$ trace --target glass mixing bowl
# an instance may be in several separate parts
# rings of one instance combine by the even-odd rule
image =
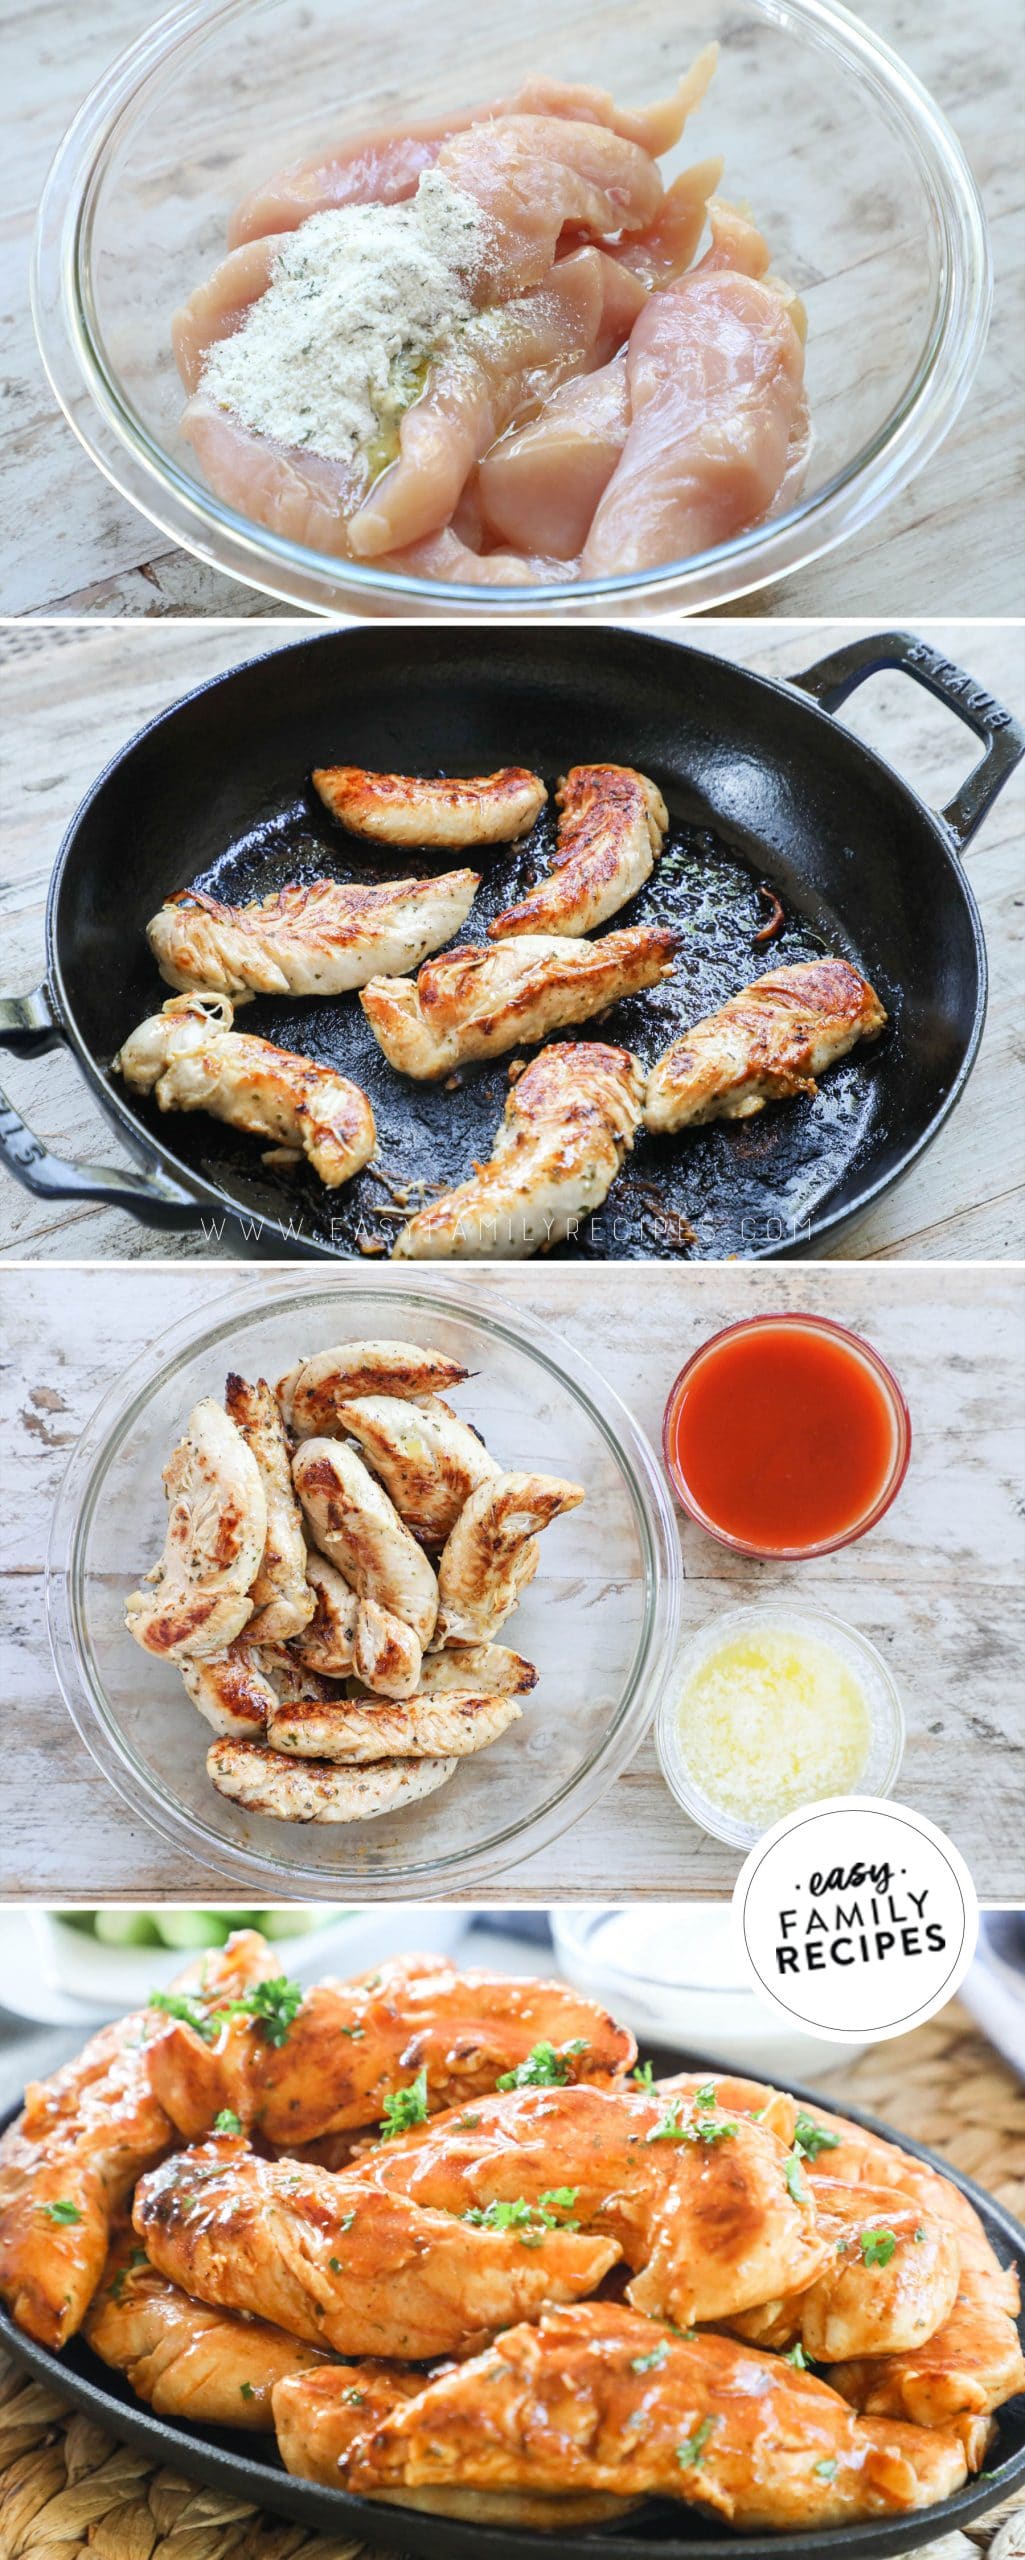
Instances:
[[[487,1304],[485,1291],[440,1281],[397,1287],[341,1277],[324,1284],[264,1281],[235,1287],[200,1320],[195,1313],[131,1365],[95,1413],[74,1452],[56,1505],[47,1568],[47,1613],[58,1681],[81,1738],[127,1804],[182,1850],[271,1891],[342,1900],[474,1888],[550,1842],[597,1801],[631,1759],[653,1717],[675,1643],[679,1601],[679,1548],[669,1496],[651,1448],[603,1378],[550,1327]],[[205,1773],[210,1728],[189,1702],[175,1668],[143,1655],[123,1627],[123,1600],[162,1549],[166,1512],[160,1472],[197,1398],[222,1395],[228,1369],[275,1381],[295,1360],[341,1340],[382,1336],[430,1343],[472,1372],[457,1401],[504,1467],[562,1475],[586,1486],[586,1502],[551,1526],[541,1540],[541,1567],[509,1623],[509,1641],[539,1667],[539,1686],[524,1702],[524,1715],[490,1748],[463,1762],[440,1793],[398,1814],[351,1826],[305,1826],[253,1815],[218,1795]]]
[[[724,16],[705,0],[521,0],[514,11],[484,10],[473,0],[377,0],[372,11],[343,0],[188,0],[161,19],[108,73],[82,107],[53,164],[40,209],[33,286],[37,334],[53,388],[79,438],[116,486],[167,534],[215,566],[277,597],[324,611],[527,610],[550,604],[616,612],[633,595],[686,611],[723,604],[807,563],[863,527],[935,450],[968,390],[986,337],[991,284],[984,214],[957,139],[911,72],[860,20],[830,0],[735,0]],[[808,379],[815,440],[803,492],[784,514],[711,552],[642,575],[523,589],[444,584],[338,562],[268,533],[222,504],[202,485],[177,426],[184,398],[170,352],[170,315],[224,253],[228,213],[255,182],[333,138],[508,92],[537,70],[609,87],[630,104],[666,92],[701,45],[721,31],[724,47],[712,91],[664,168],[724,152],[723,194],[751,201],[771,243],[774,264],[803,295],[809,315]]]

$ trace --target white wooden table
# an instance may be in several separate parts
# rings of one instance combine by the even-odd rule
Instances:
[[[825,1312],[865,1332],[892,1363],[909,1399],[916,1445],[902,1496],[873,1535],[835,1557],[788,1569],[739,1561],[681,1520],[684,1629],[696,1627],[746,1593],[793,1587],[858,1625],[885,1654],[904,1702],[909,1738],[897,1795],[941,1825],[963,1850],[983,1900],[1020,1898],[1025,1827],[1025,1738],[1020,1561],[1022,1366],[1021,1273],[923,1268],[648,1269],[532,1266],[478,1274],[480,1296],[554,1324],[604,1374],[657,1445],[664,1402],[678,1367],[701,1338],[744,1313],[793,1307]],[[70,1451],[101,1395],[137,1353],[224,1288],[227,1274],[178,1269],[58,1271],[0,1272],[5,1344],[0,1382],[0,1446],[4,1451],[9,1530],[0,1587],[0,1693],[5,1698],[4,1891],[43,1899],[206,1898],[225,1881],[166,1848],[122,1807],[80,1745],[56,1689],[45,1634],[42,1569],[52,1507]],[[731,1887],[740,1858],[694,1829],[665,1790],[649,1741],[596,1809],[547,1850],[494,1882],[491,1901],[722,1895]],[[388,1333],[386,1292],[397,1275],[381,1271],[381,1333]],[[272,1295],[293,1276],[267,1272],[260,1283]]]
[[[6,749],[0,784],[5,880],[0,888],[4,991],[21,990],[37,983],[43,959],[43,911],[50,870],[66,824],[98,770],[136,728],[197,682],[300,632],[292,621],[280,627],[161,624],[138,635],[110,625],[15,626],[0,634],[0,714]],[[983,1045],[966,1097],[938,1140],[906,1178],[847,1230],[831,1251],[843,1257],[1000,1258],[1025,1252],[1022,1156],[1022,1070],[1018,1052],[1025,915],[1021,898],[1025,771],[1020,766],[968,854],[969,875],[980,900],[992,971],[991,1003]],[[194,1234],[171,1238],[143,1227],[118,1208],[36,1200],[0,1171],[0,1251],[20,1256],[105,1256],[135,1260],[232,1252]],[[908,678],[888,674],[858,693],[843,716],[936,806],[950,797],[978,751],[968,732]],[[32,1128],[66,1158],[108,1164],[126,1161],[69,1054],[58,1049],[34,1060],[0,1056],[0,1082]],[[776,677],[796,673],[852,635],[851,627],[724,623],[688,625],[685,640]],[[927,626],[927,637],[1020,715],[1025,705],[1021,634],[1014,627]]]
[[[953,122],[982,191],[991,226],[999,289],[993,329],[971,400],[942,449],[874,526],[845,548],[750,602],[754,614],[867,613],[888,619],[933,613],[1007,614],[1023,610],[1023,548],[1020,536],[1021,289],[1025,244],[1023,162],[1014,80],[1020,40],[1017,0],[988,0],[984,12],[963,7],[963,0],[867,0],[861,16],[905,57]],[[116,493],[78,447],[50,393],[37,352],[28,309],[27,270],[36,206],[50,159],[86,93],[114,59],[158,14],[154,0],[109,0],[97,11],[81,0],[3,0],[0,17],[7,38],[5,212],[0,241],[0,363],[8,386],[0,451],[7,505],[0,611],[13,614],[268,614],[271,602],[189,558]]]

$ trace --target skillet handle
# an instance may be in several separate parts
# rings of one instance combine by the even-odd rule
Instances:
[[[812,696],[826,711],[834,712],[862,682],[878,671],[892,668],[902,670],[931,693],[985,741],[986,752],[941,813],[957,850],[962,852],[1025,752],[1025,729],[966,672],[915,635],[897,631],[853,640],[790,681]]]
[[[30,1192],[47,1199],[86,1199],[126,1207],[150,1225],[176,1227],[200,1223],[202,1206],[161,1171],[152,1160],[145,1168],[106,1167],[89,1163],[75,1165],[55,1156],[27,1125],[0,1088],[0,1162]]]

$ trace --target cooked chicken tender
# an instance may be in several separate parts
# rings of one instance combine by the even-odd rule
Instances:
[[[996,2301],[986,2276],[974,2268],[962,2269],[953,2309],[930,2338],[900,2352],[842,2361],[830,2366],[828,2380],[861,2413],[907,2419],[923,2429],[956,2429],[969,2441],[977,2422],[1025,2389],[1025,2359],[1014,2317]]]
[[[833,2390],[810,2374],[716,2336],[686,2340],[607,2300],[554,2310],[501,2336],[490,2351],[434,2381],[341,2455],[337,2485],[350,2492],[458,2513],[465,2491],[547,2492],[554,2504],[588,2491],[665,2496],[705,2510],[740,2531],[822,2529],[859,2518],[905,2514],[950,2496],[965,2482],[965,2459],[958,2440],[883,2421],[858,2420]]]
[[[659,1058],[648,1079],[644,1118],[648,1130],[660,1135],[720,1118],[742,1119],[760,1112],[768,1102],[816,1093],[816,1078],[864,1039],[876,1038],[887,1022],[886,1012],[871,986],[847,960],[826,957],[770,971],[729,1000],[717,1013],[694,1025]]]
[[[607,2081],[636,2060],[635,2039],[595,2003],[560,1982],[457,1969],[443,1957],[409,1955],[385,1960],[373,1970],[344,1982],[324,1980],[306,1992],[283,2044],[271,2044],[245,2019],[227,2019],[213,2046],[183,2018],[167,2016],[149,2047],[151,2083],[181,2136],[192,2141],[207,2133],[222,2110],[229,2109],[260,2143],[288,2149],[378,2124],[387,2100],[423,2070],[427,2109],[463,2106],[494,2089],[501,2075],[519,2070],[542,2042],[555,2055],[553,2066],[568,2083]]]
[[[298,1363],[279,1381],[276,1392],[286,1427],[297,1441],[343,1431],[338,1416],[344,1405],[366,1396],[385,1395],[415,1402],[436,1398],[463,1382],[469,1374],[460,1364],[422,1346],[387,1340],[363,1340],[336,1346]]]
[[[392,1701],[364,1696],[318,1704],[279,1705],[268,1723],[268,1740],[274,1749],[303,1758],[320,1758],[350,1765],[373,1763],[396,1757],[468,1757],[492,1743],[523,1713],[514,1695],[450,1691],[437,1696],[423,1695]]]
[[[339,1441],[317,1438],[301,1442],[293,1466],[294,1484],[318,1549],[337,1565],[362,1600],[373,1600],[414,1631],[423,1647],[433,1636],[438,1604],[438,1586],[434,1568],[402,1520],[391,1499],[354,1449]]]
[[[314,1550],[307,1550],[306,1577],[314,1596],[314,1613],[307,1627],[291,1641],[291,1649],[298,1663],[307,1671],[338,1678],[351,1672],[360,1602],[338,1568]]]
[[[492,1695],[524,1695],[537,1685],[538,1673],[535,1667],[514,1651],[502,1645],[483,1643],[479,1644],[452,1644],[442,1653],[431,1653],[424,1657],[421,1675],[421,1691],[429,1697],[472,1687]]]
[[[45,2081],[28,2083],[23,2112],[0,2139],[0,2293],[21,2328],[49,2348],[58,2350],[80,2328],[106,2263],[112,2223],[141,2173],[157,2163],[174,2142],[174,2129],[150,2081],[147,2033],[153,2013],[138,2012],[100,2030],[76,2057]],[[225,1947],[189,1965],[174,1983],[173,1993],[187,1999],[200,2021],[226,2000],[242,1995],[276,1969],[263,1940],[251,1931],[235,1934]]]
[[[357,767],[314,768],[311,779],[323,803],[351,834],[398,847],[459,848],[513,842],[530,831],[547,799],[544,781],[525,768],[507,767],[486,776],[429,778],[376,773]]]
[[[366,1461],[383,1484],[403,1522],[419,1541],[430,1547],[443,1546],[468,1498],[480,1485],[497,1477],[500,1471],[477,1434],[437,1399],[414,1405],[402,1399],[382,1395],[357,1398],[337,1409],[340,1426],[358,1442]]]
[[[558,785],[559,837],[551,874],[516,904],[500,913],[487,929],[493,941],[511,935],[545,933],[578,936],[591,932],[635,895],[651,875],[670,819],[658,786],[633,769],[611,764],[574,767]]]
[[[88,2345],[110,2367],[124,2373],[136,2395],[159,2415],[200,2424],[269,2432],[273,2428],[272,2393],[278,2383],[328,2368],[331,2360],[315,2347],[304,2345],[263,2321],[213,2309],[196,2301],[153,2269],[129,2229],[114,2247],[83,2331]]]
[[[853,2356],[879,2357],[912,2349],[928,2339],[948,2317],[958,2292],[960,2253],[955,2230],[927,2216],[916,2202],[900,2198],[891,2191],[847,2187],[828,2178],[811,2180],[819,2220],[832,2246],[824,2268],[807,2289],[783,2301],[767,2303],[734,2323],[735,2332],[762,2348],[789,2349],[798,2339],[805,2354],[820,2365]]]
[[[312,1620],[316,1602],[306,1574],[306,1549],[300,1510],[292,1482],[289,1448],[275,1396],[262,1378],[254,1386],[233,1371],[226,1380],[225,1411],[241,1433],[259,1468],[267,1504],[267,1533],[263,1557],[250,1593],[254,1611],[246,1629],[250,1642],[281,1643],[302,1631]]]
[[[670,974],[679,945],[679,935],[663,927],[640,927],[603,936],[593,944],[561,934],[524,934],[495,948],[463,946],[424,966],[417,979],[375,977],[363,990],[360,1003],[390,1064],[410,1076],[435,1082],[466,1061],[499,1055],[518,1044],[543,1040],[552,1029],[588,1019],[623,998],[659,983]]]
[[[370,977],[387,969],[398,973],[417,967],[427,954],[443,945],[465,921],[479,883],[479,874],[466,870],[429,878],[375,884],[339,882],[329,879],[287,886],[250,905],[234,907],[196,890],[184,890],[168,901],[147,927],[147,937],[164,981],[177,989],[228,995],[238,1007],[256,994],[335,995],[362,987]]]
[[[291,1650],[281,1646],[253,1644],[244,1637],[213,1658],[181,1662],[179,1666],[187,1694],[217,1734],[260,1740],[264,1733],[269,1716],[282,1700],[307,1699],[311,1704],[333,1694],[332,1684],[294,1659]]]
[[[371,1105],[362,1090],[334,1070],[261,1039],[232,1031],[233,1009],[229,1000],[192,994],[173,998],[129,1036],[111,1066],[131,1088],[153,1096],[160,1111],[204,1111],[236,1128],[274,1142],[264,1161],[275,1164],[307,1160],[327,1188],[337,1188],[368,1163],[377,1141]]]
[[[422,1647],[416,1632],[391,1611],[366,1597],[358,1602],[353,1647],[352,1671],[354,1677],[372,1691],[386,1698],[400,1699],[412,1697],[417,1691],[421,1671]]]
[[[479,1486],[463,1507],[443,1551],[438,1570],[439,1607],[438,1634],[444,1644],[488,1642],[506,1620],[537,1565],[532,1551],[539,1531],[586,1500],[585,1488],[558,1478],[517,1472],[500,1475]]]
[[[619,2256],[616,2244],[568,2230],[545,2231],[538,2249],[525,2250],[517,2233],[482,2229],[292,2159],[273,2163],[256,2157],[236,2137],[220,2137],[193,2151],[179,2153],[137,2187],[132,2222],[152,2261],[163,2274],[200,2299],[271,2321],[289,2334],[342,2355],[426,2359],[464,2349],[511,2321],[538,2313],[544,2303],[572,2299],[592,2291]]]
[[[366,2359],[358,2363],[324,2364],[320,2373],[290,2376],[274,2383],[272,2393],[273,2421],[279,2452],[287,2472],[337,2489],[339,2458],[359,2439],[369,2434],[400,2404],[421,2394],[430,2376],[417,2367],[384,2360]],[[334,2387],[325,2392],[316,2386],[328,2378]],[[295,2387],[300,2380],[310,2387],[300,2390]]]
[[[159,1657],[180,1660],[217,1654],[237,1638],[254,1612],[250,1593],[259,1571],[267,1542],[267,1500],[259,1466],[235,1424],[213,1398],[204,1398],[193,1409],[185,1432],[162,1473],[169,1509],[163,1557],[146,1579],[151,1588],[132,1592],[125,1604],[125,1624],[137,1644]]]
[[[790,2192],[785,2147],[768,2128],[697,2103],[672,2108],[659,2097],[633,2087],[531,2086],[529,2069],[523,2086],[475,2104],[472,2125],[454,2112],[370,2155],[359,2175],[439,2210],[484,2212],[520,2200],[539,2205],[550,2192],[573,2189],[572,2214],[580,2226],[616,2239],[631,2275],[627,2297],[638,2310],[687,2326],[696,2321],[718,2322],[810,2283],[824,2265],[829,2250],[810,2191]]]
[[[330,1761],[301,1760],[253,1741],[225,1738],[212,1744],[206,1759],[207,1773],[218,1792],[248,1810],[275,1819],[314,1824],[340,1824],[369,1820],[401,1811],[438,1790],[455,1773],[456,1757],[439,1760],[400,1758],[358,1768],[341,1767]]]
[[[426,1206],[399,1232],[394,1258],[521,1258],[576,1234],[583,1218],[602,1204],[631,1146],[640,1120],[644,1088],[643,1070],[632,1052],[593,1041],[548,1046],[512,1087],[490,1160],[474,1176]]]

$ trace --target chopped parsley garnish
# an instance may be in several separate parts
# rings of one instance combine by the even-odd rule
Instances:
[[[243,2130],[241,2121],[237,2114],[230,2109],[226,2108],[221,2110],[214,2120],[213,2130],[215,2134],[238,2136]]]
[[[802,2156],[813,2162],[823,2150],[830,2150],[840,2146],[841,2136],[829,2131],[802,2111],[798,2115],[795,2123],[793,2148]]]
[[[332,2256],[329,2260],[329,2269],[332,2273],[337,2275],[342,2271],[341,2266],[341,2261],[336,2257]]]
[[[569,2211],[577,2201],[580,2192],[579,2187],[565,2186],[541,2192],[540,2201],[542,2207]]]
[[[782,2360],[797,2370],[808,2370],[808,2360],[804,2352],[802,2343],[798,2340],[791,2349],[785,2353]]]
[[[640,2375],[652,2370],[658,2370],[667,2361],[668,2347],[665,2340],[660,2340],[650,2353],[632,2358],[630,2368],[633,2373]]]
[[[111,2300],[120,2302],[125,2284],[133,2273],[140,2268],[148,2265],[147,2252],[141,2248],[133,2248],[126,2263],[119,2268],[108,2289]]]
[[[203,2011],[196,2002],[184,1995],[171,1992],[156,1991],[149,1996],[148,2007],[168,2015],[188,2025],[204,2042],[214,2043],[219,2032],[219,2020]]]
[[[887,2227],[863,2230],[860,2235],[860,2244],[863,2263],[867,2266],[878,2266],[884,2268],[888,2265],[897,2248],[897,2236]]]
[[[228,2019],[240,2016],[248,2017],[260,2028],[266,2041],[277,2049],[284,2045],[304,1998],[303,1988],[300,1984],[282,1975],[256,1985],[243,1997],[230,2002],[217,2014],[219,2019]]]
[[[365,2028],[355,2026],[353,2027],[342,2027],[340,2031],[342,2035],[351,2040],[362,2040],[365,2036]]]
[[[560,2219],[560,2213],[577,2200],[578,2189],[563,2188],[543,2192],[536,2205],[523,2198],[512,2200],[494,2200],[486,2207],[468,2209],[461,2218],[474,2227],[516,2233],[525,2246],[541,2246],[546,2231],[558,2229],[577,2230],[577,2223]],[[551,2211],[554,2204],[560,2211]]]
[[[479,2114],[471,2113],[465,2115],[458,2119],[457,2129],[475,2129],[479,2127],[482,2119]]]
[[[57,2225],[70,2227],[81,2223],[83,2219],[82,2211],[71,2201],[66,2199],[58,2199],[50,2203],[44,2204],[41,2208],[42,2213]]]
[[[343,2232],[348,2232],[356,2221],[356,2213],[355,2209],[351,2209],[347,2213],[343,2213],[340,2219],[340,2226]]]
[[[252,2399],[255,2395],[253,2385],[247,2381],[240,2386],[240,2396],[247,2401]]]
[[[496,2085],[499,2091],[542,2086],[563,2086],[570,2080],[570,2057],[588,2050],[586,2040],[577,2038],[557,2052],[550,2042],[543,2040],[534,2047],[524,2062],[498,2079]]]
[[[813,2467],[815,2475],[827,2481],[833,2479],[838,2469],[838,2462],[836,2458],[826,2458],[816,2463]]]
[[[427,2068],[423,2065],[413,2081],[385,2098],[381,2122],[381,2140],[386,2141],[428,2121]]]
[[[654,2066],[649,2059],[642,2063],[638,2063],[633,2069],[630,2076],[635,2084],[642,2090],[648,2093],[653,2093],[655,2084],[654,2073]]]
[[[715,2084],[711,2082],[706,2082],[695,2092],[695,2104],[698,2109],[705,2110],[713,2108],[717,2105],[717,2090]]]
[[[918,2226],[915,2231],[913,2236],[915,2244],[920,2244],[924,2242],[926,2235],[924,2226]]]
[[[785,2182],[788,2193],[796,2203],[801,2204],[809,2201],[808,2191],[802,2180],[800,2168],[800,2160],[798,2154],[792,2150],[787,2157],[785,2172]]]
[[[709,2124],[680,2123],[681,2098],[673,2098],[668,2103],[664,2115],[645,2137],[646,2143],[665,2140],[683,2143],[701,2143],[712,2144],[735,2137],[739,2127],[734,2123]]]
[[[704,2419],[695,2431],[694,2435],[676,2447],[676,2458],[681,2468],[699,2467],[715,2422],[710,2415]]]
[[[353,2388],[346,2391],[343,2395],[345,2402],[349,2405],[356,2407],[361,2407],[365,2405],[365,2399],[366,2395],[357,2389]]]

